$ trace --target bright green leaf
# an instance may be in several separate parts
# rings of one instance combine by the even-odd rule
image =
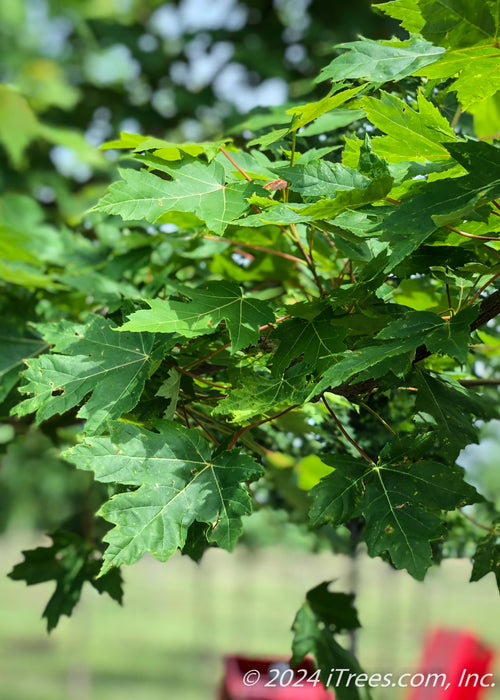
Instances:
[[[123,179],[111,185],[108,192],[93,209],[120,216],[125,220],[139,220],[144,219],[152,223],[156,222],[169,212],[190,212],[206,223],[211,230],[219,234],[223,233],[229,223],[243,214],[249,207],[247,199],[258,187],[248,182],[225,184],[225,170],[219,163],[213,162],[207,165],[199,161],[187,161],[172,169],[173,181],[167,181],[147,171],[126,170],[120,171]]]
[[[36,424],[81,405],[77,415],[87,421],[85,427],[88,432],[98,431],[108,419],[116,418],[133,408],[139,400],[153,360],[158,356],[158,352],[152,352],[154,336],[150,334],[119,334],[114,332],[116,325],[111,321],[100,316],[95,316],[85,325],[75,324],[65,321],[49,324],[40,324],[36,327],[47,342],[54,346],[53,352],[27,361],[28,368],[24,374],[24,382],[20,388],[21,392],[32,396],[16,406],[13,413],[20,416],[36,412]],[[83,403],[88,394],[92,394],[87,402]]]
[[[191,303],[172,300],[147,300],[151,310],[140,310],[130,315],[130,320],[120,328],[124,331],[142,331],[166,333],[175,333],[190,338],[216,331],[222,321],[226,322],[231,340],[233,353],[249,345],[256,343],[259,337],[259,326],[271,323],[275,320],[270,306],[265,302],[245,295],[239,286],[229,282],[208,282],[205,289],[194,289],[181,285],[172,285],[180,294],[191,299]]]
[[[405,41],[393,40],[389,41],[376,41],[364,38],[358,41],[341,44],[336,47],[348,50],[333,60],[329,65],[322,69],[319,78],[323,80],[329,79],[336,82],[348,79],[361,79],[380,84],[391,81],[397,81],[413,73],[419,69],[437,60],[445,50],[419,38],[414,37]]]

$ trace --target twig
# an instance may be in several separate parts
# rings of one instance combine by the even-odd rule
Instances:
[[[500,241],[500,239],[498,236],[494,237],[476,235],[466,232],[460,230],[453,227],[449,225],[445,225],[445,229],[446,228],[462,236],[467,237],[473,239],[491,241]]]
[[[227,448],[227,450],[231,450],[234,445],[237,441],[245,432],[249,430],[276,419],[290,411],[299,406],[299,404],[295,404],[290,407],[271,417],[263,419],[257,422],[243,428],[238,431],[234,436]]]
[[[372,408],[368,405],[363,402],[359,404],[367,410],[378,420],[382,423],[393,436],[396,436],[396,433],[388,423]]]
[[[226,349],[231,346],[231,342],[225,344],[219,348],[200,358],[184,366],[182,370],[186,370],[204,362],[216,354]],[[276,319],[273,323],[263,325],[259,327],[259,331],[262,331],[268,328],[272,327],[276,324],[288,319],[292,316],[289,315]]]
[[[462,508],[458,507],[457,509],[461,514],[462,516],[468,520],[477,527],[491,533],[493,532],[493,529],[486,526],[478,522],[467,514],[463,512]]]
[[[457,126],[459,121],[462,114],[462,109],[460,105],[457,108],[453,117],[450,125],[452,129],[453,129]]]
[[[167,361],[168,360],[163,360],[164,363],[173,368],[179,372],[183,374],[210,386],[218,388],[226,389],[230,388],[229,385],[224,385],[212,382],[201,377],[185,369]]]
[[[474,296],[471,301],[470,304],[472,305],[486,288],[491,284],[499,277],[500,277],[500,272],[499,272],[493,276],[489,281],[482,286]]]
[[[192,411],[190,409],[189,413],[190,413],[192,418],[201,429],[206,433],[209,438],[216,446],[220,445],[219,441],[213,436],[203,423],[199,420],[198,420],[196,416],[192,415]]]
[[[292,235],[300,250],[312,274],[317,287],[321,295],[325,294],[322,286],[321,282],[316,272],[314,261],[307,251],[303,245],[297,232],[295,224],[291,224],[290,228],[292,232]]]
[[[228,242],[234,245],[251,249],[284,258],[307,266],[307,262],[304,260],[293,255],[262,246],[255,244],[251,244],[223,237],[208,235],[209,234],[203,236],[204,238],[212,240],[218,240]]]
[[[296,130],[292,130],[292,146],[290,158],[290,167],[293,167],[294,163],[295,152],[296,146]]]
[[[328,411],[333,418],[338,427],[346,439],[350,442],[366,461],[368,461],[373,466],[374,462],[366,453],[355,441],[347,432],[344,428],[328,403],[323,393],[322,395],[322,399]]]
[[[500,386],[500,380],[490,379],[482,379],[479,378],[475,379],[469,379],[459,380],[460,384],[465,387],[476,386]]]
[[[247,180],[251,182],[252,178],[241,168],[229,154],[224,147],[220,146],[220,150],[225,156],[237,169]]]
[[[216,354],[231,346],[231,342],[228,342],[219,348],[200,358],[184,366],[183,370],[185,371],[192,367],[193,367],[204,362]]]
[[[184,402],[181,402],[182,410],[183,410],[183,414],[186,424],[187,427],[190,428],[192,428],[191,427],[188,416],[186,410]]]

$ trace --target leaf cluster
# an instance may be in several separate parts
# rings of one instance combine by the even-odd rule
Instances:
[[[164,562],[178,550],[198,560],[210,545],[233,550],[253,509],[280,509],[338,547],[337,533],[351,533],[352,542],[420,580],[442,556],[466,505],[490,532],[477,534],[471,580],[498,571],[499,547],[495,511],[456,463],[463,446],[478,441],[478,423],[499,415],[498,370],[500,291],[500,154],[495,131],[484,133],[484,120],[499,94],[498,2],[394,0],[377,8],[402,22],[409,39],[350,41],[317,78],[327,94],[248,116],[243,127],[248,141],[226,138],[194,143],[123,133],[104,147],[121,153],[126,165],[76,225],[57,227],[34,201],[11,192],[1,202],[0,274],[6,323],[0,335],[0,396],[3,414],[18,425],[31,420],[45,427],[67,421],[79,434],[62,456],[111,490],[97,512],[110,528],[92,544],[66,533],[54,536],[54,546],[29,553],[12,575],[29,583],[55,578],[57,589],[46,611],[49,628],[72,610],[85,580],[119,598],[118,571],[149,552]],[[351,599],[321,586],[310,592],[295,621],[294,661],[312,651],[321,667],[360,668],[335,639],[337,632],[358,627]],[[358,698],[358,690],[345,688],[339,698]],[[24,146],[18,143],[11,157],[19,160]]]

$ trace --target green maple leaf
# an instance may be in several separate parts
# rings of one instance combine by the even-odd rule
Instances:
[[[37,355],[47,347],[47,343],[34,334],[25,331],[21,332],[18,328],[4,324],[2,331],[0,333],[0,401],[3,401],[13,386],[17,383],[24,360],[31,358]]]
[[[241,516],[250,514],[252,507],[251,497],[244,483],[260,477],[263,469],[249,457],[227,452],[211,456],[209,445],[196,430],[190,430],[166,421],[157,421],[158,433],[142,429],[130,424],[110,423],[110,436],[93,438],[66,451],[64,457],[81,469],[93,471],[97,480],[107,483],[114,482],[140,487],[134,491],[117,494],[102,506],[99,514],[116,526],[103,538],[109,545],[105,553],[102,574],[114,566],[134,563],[148,551],[161,561],[165,561],[185,544],[189,527],[196,521],[208,524],[207,540],[229,550],[233,548],[242,531]]]
[[[434,430],[440,437],[442,442],[441,449],[451,459],[456,459],[461,448],[467,444],[478,442],[478,430],[470,416],[481,418],[493,417],[492,409],[484,399],[462,386],[456,381],[450,378],[440,377],[420,369],[414,371],[407,379],[409,385],[417,389],[415,409],[431,416],[434,421]]]
[[[306,203],[288,204],[266,201],[254,197],[250,199],[250,203],[265,204],[270,205],[269,209],[243,218],[237,222],[243,226],[254,227],[260,227],[264,224],[289,224],[332,219],[345,210],[359,208],[376,201],[383,200],[392,188],[393,180],[390,175],[385,174],[371,180],[367,178],[362,182],[367,184],[363,188],[345,189],[337,188],[337,193],[334,199],[326,198],[321,198],[317,201],[310,204]],[[336,185],[332,183],[332,191]]]
[[[405,41],[392,40],[388,41],[376,41],[364,38],[358,41],[345,43],[335,46],[348,51],[333,60],[330,64],[322,69],[319,79],[337,81],[349,79],[362,79],[376,83],[383,83],[391,81],[397,81],[434,62],[444,53],[444,49],[418,37],[413,37]]]
[[[391,0],[387,2],[372,5],[374,10],[383,12],[391,17],[400,20],[403,27],[410,33],[419,34],[425,23],[419,5],[419,0]]]
[[[152,352],[154,335],[129,333],[121,335],[114,332],[116,325],[111,321],[100,316],[93,316],[86,325],[75,324],[65,321],[49,324],[40,324],[35,327],[53,348],[54,352],[25,362],[29,367],[24,373],[24,383],[20,388],[20,392],[34,395],[15,407],[13,413],[20,416],[36,411],[37,424],[57,414],[61,414],[76,406],[82,404],[77,416],[86,419],[86,430],[90,432],[99,430],[106,420],[117,417],[133,408],[140,398],[153,361],[160,357],[163,351]],[[89,393],[91,397],[83,403]]]
[[[491,45],[468,46],[452,51],[447,51],[442,58],[432,65],[423,70],[416,72],[416,76],[424,76],[428,79],[439,79],[443,81],[449,78],[456,78],[448,90],[457,92],[457,98],[464,110],[470,110],[474,111],[474,107],[479,106],[485,99],[494,95],[500,88],[500,48],[495,44]]]
[[[434,44],[454,49],[463,46],[471,46],[481,43],[496,44],[500,31],[500,7],[497,0],[484,0],[480,2],[472,2],[468,0],[418,0],[418,4],[424,23],[420,31],[423,36]]]
[[[493,573],[496,579],[497,585],[500,592],[500,530],[497,524],[490,534],[480,541],[473,558],[473,568],[471,574],[470,581],[478,581],[489,573]]]
[[[71,616],[73,610],[80,598],[83,585],[87,580],[100,593],[106,592],[115,600],[121,604],[123,595],[121,573],[116,568],[97,580],[100,564],[95,557],[93,548],[83,538],[72,532],[58,531],[50,536],[54,543],[49,547],[38,547],[32,550],[23,551],[24,561],[16,565],[8,575],[12,580],[23,580],[29,585],[55,580],[56,588],[44,610],[42,617],[46,618],[48,632],[56,627],[62,615]]]
[[[471,140],[464,143],[454,143],[446,144],[446,148],[454,158],[470,172],[460,177],[442,179],[434,182],[428,182],[424,190],[403,200],[385,220],[381,226],[383,232],[382,239],[390,243],[393,251],[390,257],[387,271],[393,268],[426,241],[439,227],[459,222],[463,219],[484,219],[489,212],[485,212],[485,205],[500,195],[500,149],[485,143],[479,143]]]
[[[120,132],[120,139],[113,140],[105,143],[101,146],[101,149],[133,149],[133,153],[141,153],[145,151],[153,151],[153,155],[168,161],[176,161],[181,159],[185,153],[192,157],[196,157],[202,154],[206,155],[209,161],[213,160],[219,152],[220,147],[226,144],[230,139],[226,139],[215,142],[181,143],[172,143],[159,138],[124,132]]]
[[[402,25],[407,31],[420,34],[426,39],[434,44],[453,49],[462,46],[473,46],[479,43],[495,44],[500,30],[500,8],[497,0],[485,0],[480,3],[467,0],[393,0],[393,1],[375,5],[374,7],[396,19],[400,20]]]
[[[498,41],[499,34],[500,8],[496,0],[489,0],[479,3],[462,0],[398,0],[375,7],[402,21],[402,25],[409,31],[420,33],[428,40],[435,44],[449,49],[432,64],[415,71],[414,75],[443,81],[449,78],[456,78],[447,89],[457,91],[457,97],[463,108],[473,110],[476,106],[480,107],[483,100],[495,94],[500,88],[500,51]]]
[[[456,359],[461,364],[465,364],[469,353],[470,331],[471,324],[477,315],[477,310],[473,308],[466,309],[452,317],[448,322],[437,315],[423,311],[410,312],[402,319],[393,322],[383,329],[376,337],[382,339],[408,338],[413,337],[417,339],[420,344],[425,344],[430,352],[435,353],[447,354]]]
[[[410,574],[420,580],[424,578],[427,569],[431,563],[432,551],[429,543],[444,536],[446,531],[439,517],[432,511],[449,510],[481,499],[473,487],[463,481],[463,468],[423,459],[414,462],[410,442],[407,453],[391,459],[389,449],[380,456],[388,458],[378,464],[369,464],[353,458],[332,455],[326,460],[334,469],[333,473],[323,478],[311,492],[313,503],[311,510],[312,523],[317,526],[327,522],[338,525],[353,517],[362,514],[365,519],[365,538],[370,556],[376,556],[388,550],[396,567],[407,569]]]
[[[321,372],[329,365],[334,357],[345,350],[344,340],[346,330],[332,326],[330,318],[317,318],[310,321],[298,318],[294,318],[280,325],[272,335],[273,339],[280,339],[280,344],[274,355],[272,369],[273,375],[281,375],[294,360],[303,354],[303,361],[309,365],[311,369]]]
[[[363,86],[356,87],[338,91],[341,86],[336,85],[334,94],[330,94],[318,101],[299,106],[295,106],[286,111],[292,116],[292,122],[290,129],[296,130],[308,124],[324,114],[333,110],[355,97],[363,88]]]
[[[360,628],[357,612],[353,605],[354,595],[328,591],[330,582],[324,582],[308,592],[304,603],[299,610],[295,618],[292,629],[294,633],[292,645],[293,654],[291,665],[294,666],[301,662],[307,654],[312,654],[315,658],[321,680],[325,686],[335,687],[335,696],[340,700],[358,700],[371,697],[367,689],[362,690],[353,684],[346,684],[348,673],[352,673],[358,676],[363,672],[356,659],[336,641],[335,634]],[[339,669],[344,669],[344,679],[339,678]]]
[[[363,496],[364,490],[363,478],[367,473],[367,465],[359,460],[349,456],[337,455],[327,455],[323,454],[320,459],[335,471],[326,476],[311,490],[312,504],[310,511],[310,519],[313,526],[318,527],[327,522],[337,526],[360,514],[358,507]]]
[[[456,136],[452,128],[436,107],[419,92],[417,94],[417,111],[395,96],[385,92],[381,92],[381,98],[365,97],[361,100],[361,105],[371,122],[388,136],[372,138],[372,145],[375,152],[393,163],[408,161],[440,161],[449,159],[450,155],[444,143],[456,141]]]
[[[328,389],[336,387],[366,370],[368,377],[377,378],[391,371],[399,375],[403,374],[409,365],[411,353],[421,344],[421,340],[416,337],[394,339],[368,345],[355,350],[349,350],[337,356],[337,360],[324,372],[323,377],[314,387],[309,395],[308,400]]]
[[[280,169],[280,176],[290,184],[290,189],[301,194],[306,197],[312,197],[316,199],[321,196],[332,198],[336,192],[344,190],[365,189],[370,185],[370,179],[357,170],[344,166],[339,163],[332,163],[328,161],[320,160],[302,165],[298,163],[292,167]]]
[[[234,182],[226,184],[225,170],[220,163],[214,161],[207,165],[200,161],[185,161],[176,166],[164,167],[173,176],[173,180],[168,181],[144,170],[121,170],[123,179],[111,185],[108,192],[93,209],[120,216],[125,220],[144,219],[152,223],[159,221],[167,212],[186,212],[193,213],[207,225],[214,233],[222,234],[229,223],[243,214],[249,207],[247,199],[259,187],[247,182]]]
[[[500,149],[496,146],[483,142],[470,139],[465,142],[459,143],[450,143],[446,145],[447,149],[456,161],[462,165],[467,170],[477,183],[486,186],[493,182],[500,179]]]
[[[213,412],[216,415],[230,415],[235,423],[242,423],[257,415],[276,413],[295,404],[303,404],[309,391],[308,376],[311,368],[300,363],[291,368],[281,376],[273,376],[271,372],[255,373],[245,376],[244,381],[240,387],[229,391],[227,397],[218,403]]]
[[[186,303],[174,300],[146,300],[151,308],[147,310],[140,310],[130,315],[129,320],[119,330],[124,331],[143,331],[165,333],[175,333],[188,338],[195,337],[216,331],[219,324],[225,320],[229,331],[232,353],[257,342],[259,337],[259,326],[274,322],[275,318],[270,306],[264,301],[252,298],[243,293],[239,286],[230,282],[207,282],[205,289],[195,289],[178,284],[172,285],[178,292],[192,300]]]

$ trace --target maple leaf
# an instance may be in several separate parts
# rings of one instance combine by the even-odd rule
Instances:
[[[255,373],[246,376],[245,381],[240,387],[229,391],[227,397],[219,402],[213,412],[216,415],[231,415],[234,422],[241,423],[257,415],[277,412],[284,408],[303,403],[309,391],[308,375],[311,369],[301,363],[292,367],[281,376],[274,376],[269,372]]]
[[[318,317],[310,321],[298,318],[291,319],[280,325],[272,337],[281,341],[277,351],[274,355],[272,369],[273,375],[279,375],[283,373],[293,360],[303,354],[303,360],[311,369],[321,372],[331,363],[334,357],[346,349],[343,341],[346,331],[333,326],[330,319]]]
[[[23,361],[37,355],[45,349],[48,345],[43,340],[34,333],[22,332],[15,326],[10,327],[8,324],[4,324],[0,337],[0,401],[4,400],[12,388],[18,382],[20,370],[22,369]]]
[[[312,654],[316,661],[321,680],[326,687],[334,687],[337,700],[358,700],[369,697],[369,692],[361,690],[358,686],[345,683],[349,672],[357,677],[363,672],[357,660],[335,639],[337,634],[356,629],[360,627],[356,609],[353,607],[354,595],[329,591],[330,582],[324,582],[308,592],[304,603],[299,610],[295,618],[292,629],[294,633],[292,645],[293,654],[291,665],[295,666],[308,654]],[[344,669],[344,680],[339,673],[339,669]]]
[[[333,473],[325,476],[311,492],[313,502],[311,513],[312,523],[317,526],[327,522],[338,525],[355,516],[363,515],[366,521],[365,540],[371,557],[388,551],[396,568],[406,568],[410,574],[419,580],[423,579],[431,561],[432,550],[429,543],[444,536],[446,531],[441,521],[434,511],[451,510],[458,506],[478,501],[480,497],[472,486],[463,481],[463,468],[425,459],[414,461],[398,453],[392,459],[390,446],[382,453],[380,463],[371,465],[355,458],[332,455],[321,457],[325,462],[334,468]]]
[[[456,142],[456,135],[445,118],[440,114],[439,110],[418,91],[417,96],[417,111],[397,97],[387,92],[381,92],[381,98],[365,97],[361,100],[361,105],[371,122],[387,136],[372,138],[372,147],[379,156],[389,159],[391,163],[410,160],[425,161],[439,161],[449,159],[450,154],[446,147],[447,142]]]
[[[157,433],[130,424],[110,423],[110,436],[92,438],[66,451],[64,456],[80,469],[93,471],[96,479],[106,483],[114,482],[140,487],[133,491],[117,494],[101,507],[100,514],[116,526],[103,538],[109,545],[105,553],[101,575],[114,566],[134,563],[148,551],[161,561],[165,561],[185,544],[189,526],[196,521],[207,524],[206,539],[228,550],[233,548],[242,531],[241,516],[250,514],[252,507],[251,496],[244,483],[259,478],[263,469],[249,457],[227,452],[211,455],[209,445],[196,430],[191,430],[167,421],[156,421]]]
[[[239,217],[249,206],[247,200],[258,187],[246,182],[234,182],[226,184],[225,170],[220,163],[214,161],[209,164],[189,160],[183,161],[177,166],[164,167],[173,177],[172,181],[165,180],[152,173],[142,170],[138,171],[129,169],[120,171],[123,179],[111,185],[108,192],[93,209],[118,215],[127,220],[144,219],[152,223],[159,221],[168,212],[192,212],[208,226],[214,233],[222,234],[230,222]]]
[[[54,543],[49,547],[38,547],[32,550],[23,551],[24,561],[16,565],[8,575],[13,580],[23,580],[29,585],[55,580],[56,587],[45,608],[42,617],[46,618],[48,633],[56,627],[62,615],[70,616],[81,595],[83,585],[87,581],[100,593],[106,592],[121,605],[123,596],[121,572],[117,569],[110,570],[105,576],[98,578],[100,563],[88,542],[74,532],[58,531],[50,536]]]
[[[413,37],[405,41],[394,40],[388,41],[375,41],[362,37],[359,41],[349,42],[337,45],[335,48],[347,49],[346,53],[337,57],[320,72],[319,79],[337,81],[349,79],[362,79],[379,83],[384,83],[390,81],[397,81],[412,74],[420,68],[434,62],[443,54],[445,50],[417,37]]]
[[[36,411],[36,422],[39,423],[81,404],[77,415],[87,420],[85,429],[90,432],[98,431],[106,420],[117,417],[133,408],[139,400],[152,363],[162,355],[166,348],[153,351],[154,336],[149,334],[118,334],[114,332],[116,325],[111,321],[100,316],[93,316],[86,325],[75,324],[65,321],[49,324],[39,324],[35,327],[50,345],[63,354],[45,354],[38,358],[27,360],[28,369],[24,373],[20,391],[34,396],[15,406],[14,413],[20,416]],[[89,393],[91,398],[84,402]]]
[[[130,315],[129,320],[119,330],[124,331],[143,331],[165,333],[175,333],[188,338],[195,337],[216,331],[222,321],[226,322],[230,336],[232,353],[257,342],[259,335],[259,327],[274,322],[275,318],[270,306],[266,302],[250,297],[243,293],[240,287],[230,282],[207,282],[205,289],[194,289],[180,284],[172,285],[178,292],[193,301],[187,302],[160,299],[146,300],[151,310],[140,310]]]
[[[471,574],[470,581],[477,581],[490,573],[494,574],[499,591],[500,593],[500,529],[497,521],[490,534],[480,541],[473,558],[473,568]]]

